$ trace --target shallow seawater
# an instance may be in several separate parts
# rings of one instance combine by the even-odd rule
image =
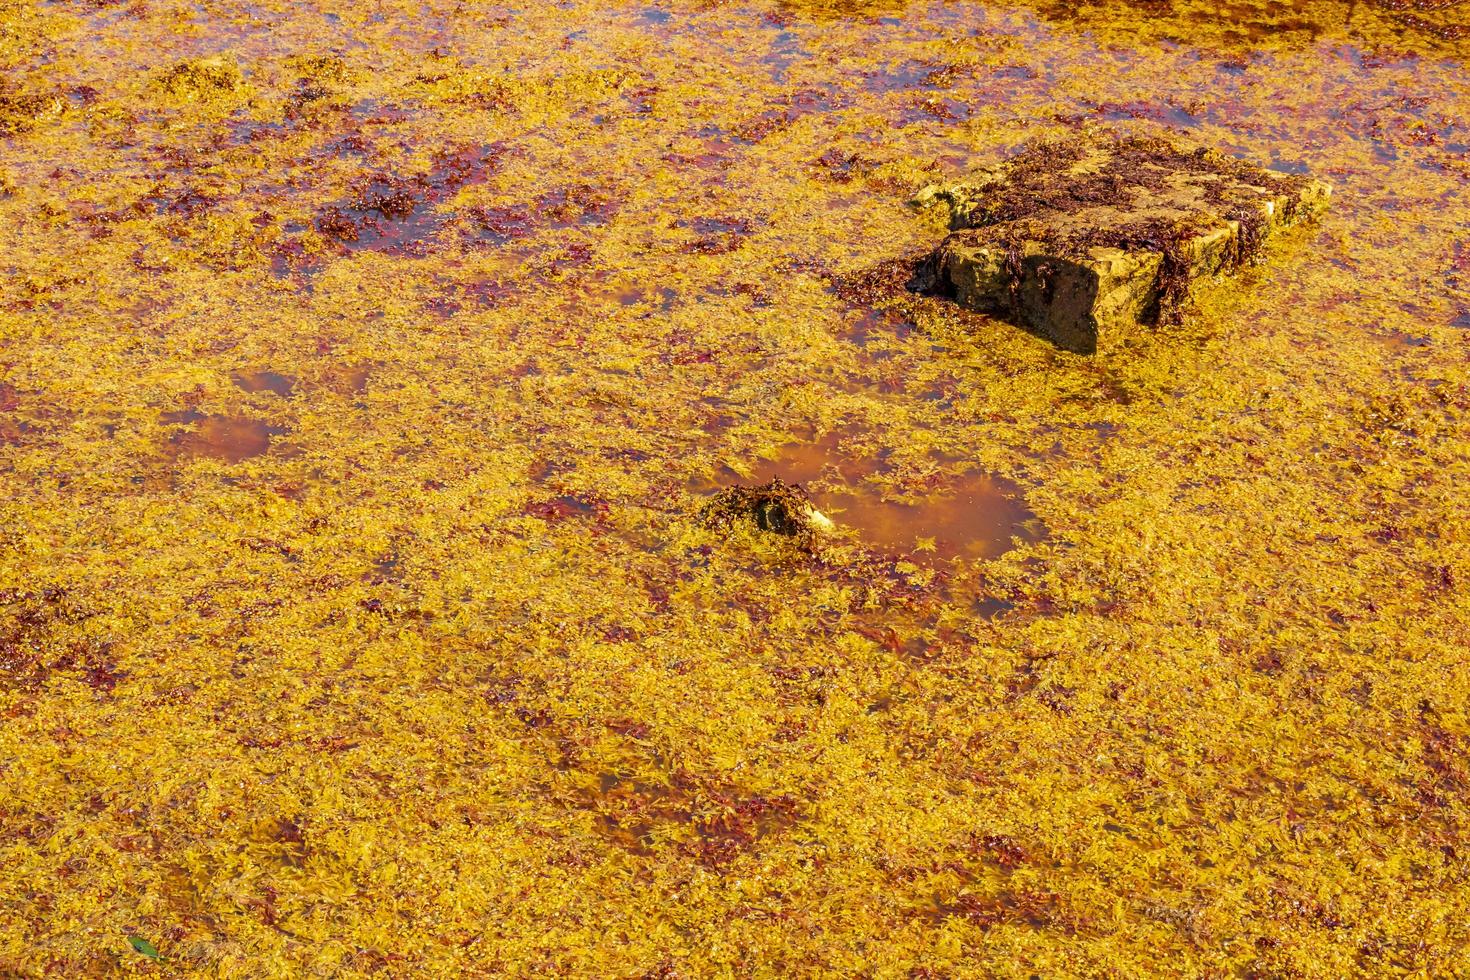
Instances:
[[[285,430],[259,419],[237,416],[205,414],[190,410],[165,414],[163,421],[173,424],[183,424],[187,427],[177,431],[170,437],[167,447],[170,454],[181,459],[196,457],[212,458],[234,463],[264,454],[270,450],[273,438],[284,434]]]
[[[257,392],[268,391],[287,398],[292,394],[296,385],[296,379],[280,373],[266,370],[237,371],[233,377],[235,384],[245,392]]]
[[[1078,5],[1041,0],[578,0],[533,4],[0,0],[0,896],[0,975],[443,976],[1456,976],[1470,942],[1467,613],[1470,458],[1470,4],[1429,0],[1116,0]],[[1094,129],[1194,140],[1335,186],[1332,209],[1237,278],[1201,287],[1185,318],[1092,359],[1066,354],[995,318],[843,288],[936,244],[944,222],[906,204],[922,188],[998,162],[1028,143]],[[844,529],[826,549],[711,530],[699,514],[719,488],[777,478],[802,484]]]
[[[754,460],[749,482],[764,483],[776,478],[804,487],[822,512],[843,527],[852,529],[863,546],[915,560],[992,558],[1020,542],[1036,540],[1040,533],[1039,522],[1025,505],[1019,486],[984,472],[965,469],[961,460],[945,460],[948,466],[928,465],[920,487],[905,491],[883,486],[882,477],[894,469],[883,457],[845,448],[838,433],[829,433],[820,439],[784,445],[774,460]]]

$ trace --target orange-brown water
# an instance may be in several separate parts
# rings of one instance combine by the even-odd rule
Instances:
[[[235,384],[244,391],[252,393],[266,391],[289,397],[293,392],[297,382],[290,376],[266,370],[237,371],[233,377]]]
[[[774,478],[804,486],[822,512],[842,526],[854,530],[863,546],[920,560],[993,557],[1010,548],[1015,540],[1030,541],[1040,537],[1039,521],[1024,505],[1019,486],[966,466],[957,459],[924,466],[922,481],[906,489],[884,484],[882,477],[893,474],[894,466],[880,456],[866,454],[859,448],[844,445],[840,434],[833,432],[815,440],[786,444],[774,460],[756,459],[750,482],[764,483]]]
[[[235,463],[261,455],[270,450],[273,437],[281,435],[285,430],[270,425],[264,421],[247,417],[219,415],[202,415],[196,412],[175,413],[169,420],[185,423],[188,427],[176,433],[170,440],[169,449],[183,459],[193,456],[212,458]]]

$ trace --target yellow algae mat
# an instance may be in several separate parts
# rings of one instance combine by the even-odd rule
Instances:
[[[478,3],[0,0],[0,975],[7,977],[1463,977],[1470,940],[1470,92],[1466,6],[1447,2],[1098,4],[617,2]],[[854,283],[942,238],[942,220],[904,207],[916,190],[998,163],[1028,143],[1094,129],[1187,138],[1334,186],[1333,208],[1234,280],[1197,290],[1184,317],[1093,358],[1066,354],[1006,323],[932,300],[877,305]],[[836,527],[815,544],[698,519],[720,489],[773,478],[802,483]]]

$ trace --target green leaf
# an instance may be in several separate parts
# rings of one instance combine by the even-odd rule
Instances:
[[[147,940],[137,936],[129,936],[128,940],[133,949],[137,952],[145,956],[155,960],[163,960],[158,950],[152,943]]]

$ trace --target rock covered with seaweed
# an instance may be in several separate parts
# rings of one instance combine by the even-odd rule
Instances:
[[[715,495],[701,511],[701,519],[707,526],[719,530],[730,530],[741,525],[755,528],[761,531],[791,538],[804,550],[813,550],[820,535],[834,527],[833,522],[816,508],[801,485],[786,483],[779,479],[772,479],[769,483],[754,487],[736,486],[727,488]]]
[[[1128,334],[1136,326],[1174,319],[1194,279],[1233,271],[1257,259],[1270,236],[1323,213],[1332,194],[1329,184],[1308,176],[1276,173],[1205,147],[1189,148],[1158,138],[1094,135],[1036,144],[998,166],[953,185],[927,187],[913,200],[917,206],[948,205],[952,232],[928,259],[923,286],[950,296],[966,308],[999,313],[1069,351],[1087,354]]]

